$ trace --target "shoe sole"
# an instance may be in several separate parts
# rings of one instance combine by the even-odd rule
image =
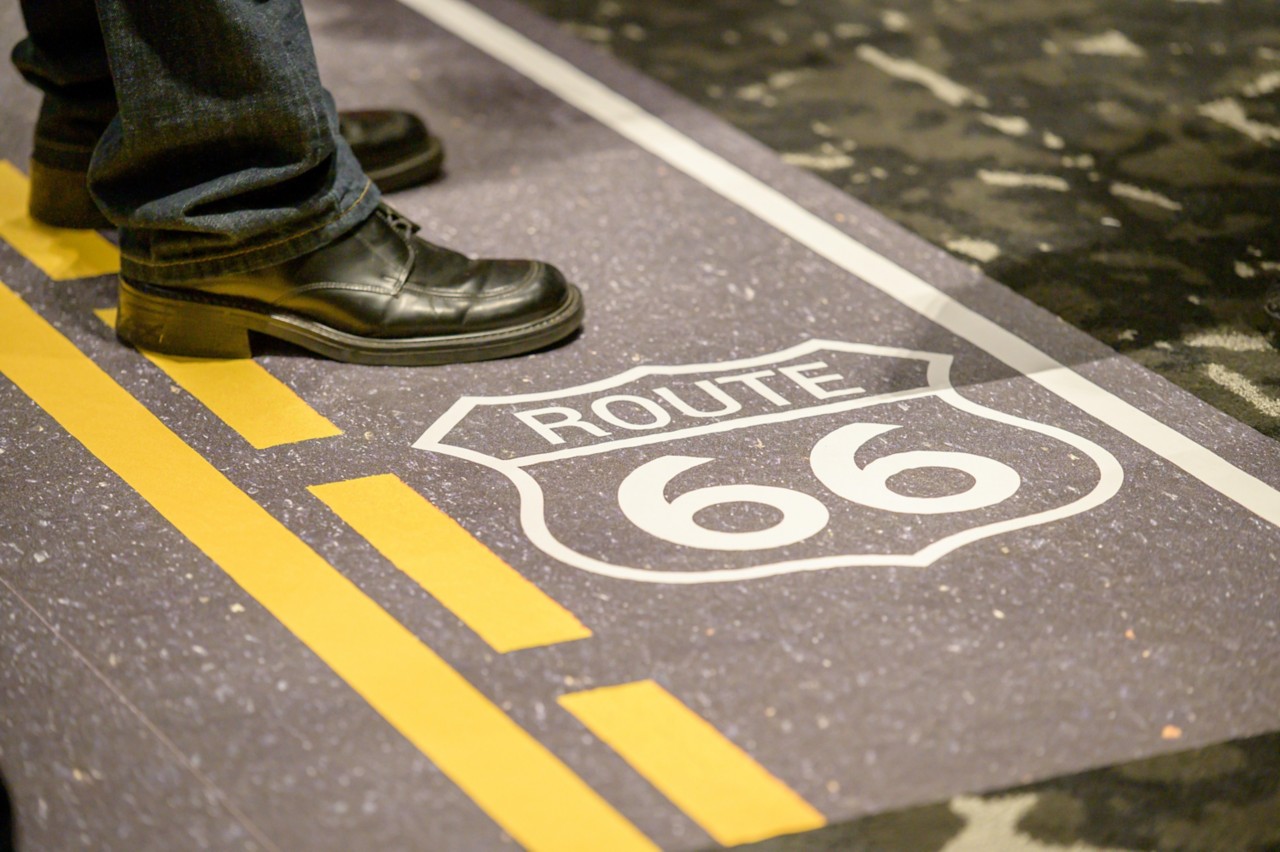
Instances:
[[[430,137],[428,149],[413,157],[379,169],[366,169],[366,174],[378,187],[382,192],[390,193],[408,189],[435,179],[442,170],[444,155],[442,143],[436,137]]]
[[[354,335],[303,317],[246,301],[194,293],[189,294],[120,279],[117,336],[124,344],[150,352],[196,358],[251,358],[250,332],[288,342],[333,360],[356,364],[398,366],[427,366],[502,358],[534,351],[563,340],[579,328],[584,314],[581,293],[569,284],[566,300],[554,313],[515,327],[478,332],[410,338],[384,339]]]

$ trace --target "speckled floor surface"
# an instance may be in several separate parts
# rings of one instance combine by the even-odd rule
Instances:
[[[1205,838],[1264,844],[1275,788],[1267,738],[1217,745],[1277,727],[1275,563],[1280,529],[1153,451],[1165,422],[1253,476],[1270,495],[1280,476],[1276,443],[1139,368],[710,118],[502,0],[481,3],[750,175],[730,183],[780,192],[754,217],[703,169],[686,174],[397,4],[326,0],[309,6],[325,76],[341,104],[369,95],[423,109],[452,143],[448,180],[396,199],[433,236],[478,252],[536,254],[561,263],[587,291],[591,321],[571,344],[524,359],[430,370],[367,370],[267,349],[257,363],[340,428],[342,435],[257,450],[143,357],[117,345],[93,310],[112,303],[110,277],[54,282],[15,251],[0,246],[0,278],[100,369],[226,478],[242,500],[320,556],[320,576],[342,575],[414,655],[427,647],[650,838],[666,849],[708,849],[720,835],[716,820],[646,776],[566,711],[564,699],[622,683],[657,682],[834,826],[774,844],[786,848],[1028,848],[1080,839],[1097,808],[1149,816],[1158,841]],[[328,635],[358,640],[341,606],[322,624],[273,616],[312,593],[305,583],[263,603],[262,573],[238,574],[194,541],[7,380],[0,388],[8,537],[0,561],[5,596],[0,759],[35,848],[503,849],[508,813],[452,780],[459,766],[416,748],[360,672],[400,664],[399,655],[347,661]],[[590,627],[593,636],[504,653],[384,559],[364,535],[338,521],[307,487],[392,472]],[[951,513],[906,512],[846,483],[818,447],[867,442],[859,466],[928,448],[1002,483]],[[989,316],[1121,402],[1151,413],[1150,434],[1067,402],[1034,359],[1030,379],[956,331],[955,316]],[[851,270],[769,223],[790,198],[835,226],[826,239],[856,238],[936,286],[930,321],[878,285],[875,263]],[[701,494],[727,481],[772,485],[751,499],[786,500],[810,526],[773,546],[723,547],[724,539],[796,524],[740,501],[684,527],[670,520],[677,499],[652,483],[677,477],[676,491]],[[0,152],[21,163],[32,97],[5,76]],[[1158,813],[1170,780],[1235,785],[1215,802]],[[561,456],[542,424],[568,409],[612,426],[622,439],[578,428]],[[1153,760],[986,799],[954,796],[1153,755]],[[895,484],[921,500],[952,500],[969,486],[942,473]],[[950,356],[953,391],[922,386],[926,357]],[[430,705],[435,697],[395,668],[377,683]],[[913,567],[876,555],[952,542]],[[727,406],[711,420],[687,409],[697,390]],[[1114,845],[1156,846],[1138,818]],[[753,575],[694,583],[709,569]],[[528,767],[499,759],[502,778]]]
[[[1133,2],[1026,0],[706,0],[527,0],[571,31],[662,81],[872,207],[1210,403],[1273,437],[1280,436],[1280,351],[1259,306],[1268,282],[1280,281],[1280,12],[1271,0],[1140,0]]]

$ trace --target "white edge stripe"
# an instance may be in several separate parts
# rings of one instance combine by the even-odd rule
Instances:
[[[917,276],[865,246],[790,199],[673,128],[556,55],[483,12],[459,0],[399,0],[403,4],[520,73],[557,96],[851,274],[1003,362],[1081,410],[1124,433],[1210,487],[1275,525],[1280,526],[1280,491],[1240,469],[1155,418],[1084,378],[1006,329],[961,304]]]

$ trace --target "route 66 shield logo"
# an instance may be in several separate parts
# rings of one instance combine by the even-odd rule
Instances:
[[[1051,524],[1101,506],[1118,491],[1124,476],[1118,461],[1102,447],[1071,432],[985,407],[960,395],[950,383],[950,355],[814,339],[771,355],[722,363],[640,367],[602,381],[552,391],[458,400],[415,444],[417,448],[469,460],[502,472],[519,489],[523,530],[540,550],[569,565],[608,577],[653,583],[686,584],[735,581],[796,572],[867,566],[925,566],[969,543],[1027,527]]]

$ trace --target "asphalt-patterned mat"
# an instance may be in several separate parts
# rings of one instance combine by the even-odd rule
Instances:
[[[1152,376],[662,90],[504,3],[399,5],[385,1],[309,6],[324,75],[343,105],[405,104],[425,111],[450,144],[449,179],[395,199],[433,237],[476,253],[544,256],[568,270],[589,299],[586,330],[566,346],[518,360],[433,369],[376,369],[332,364],[278,348],[236,365],[149,359],[111,340],[109,246],[32,229],[20,216],[21,174],[4,170],[0,258],[0,446],[4,488],[0,758],[29,848],[501,848],[692,848],[748,842],[895,808],[1276,729],[1280,695],[1274,579],[1280,545],[1280,448]],[[24,163],[33,97],[6,71],[0,155]]]

